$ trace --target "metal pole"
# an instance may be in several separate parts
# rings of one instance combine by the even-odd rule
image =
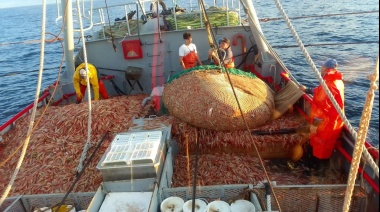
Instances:
[[[270,69],[271,66],[277,64],[276,60],[274,60],[272,55],[269,49],[264,40],[265,39],[263,35],[262,31],[257,15],[252,2],[250,1],[252,0],[240,0],[243,6],[248,19],[251,31],[252,34],[258,47],[263,61],[262,65],[261,70],[265,70]]]
[[[65,15],[64,20],[64,38],[65,58],[66,67],[65,72],[65,79],[70,79],[71,82],[71,77],[73,74],[75,70],[74,57],[74,40],[73,27],[72,8],[72,4],[71,0],[63,0],[61,1],[62,7],[62,14]]]
[[[250,25],[251,31],[256,42],[258,46],[262,53],[264,53],[268,52],[268,48],[263,40],[260,35],[260,32],[262,35],[262,31],[256,12],[252,3],[250,0],[241,0],[242,5],[243,4],[246,15],[247,14]],[[265,57],[267,55],[263,54],[264,58],[262,59],[267,60],[269,59]]]

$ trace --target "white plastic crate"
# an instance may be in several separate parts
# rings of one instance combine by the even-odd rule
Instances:
[[[111,147],[101,165],[104,166],[119,164],[131,165],[133,163],[153,163],[155,159],[158,152],[158,148],[161,144],[162,132],[160,131],[150,131],[148,132],[139,132],[118,134],[111,143]]]
[[[98,212],[122,211],[125,211],[148,212],[148,211],[152,196],[153,196],[153,192],[111,192],[106,195],[104,200]]]
[[[106,152],[98,164],[97,169],[101,171],[103,176],[103,181],[113,181],[137,179],[157,177],[158,173],[162,167],[163,160],[165,156],[165,138],[162,131],[136,131],[123,133],[116,135]]]

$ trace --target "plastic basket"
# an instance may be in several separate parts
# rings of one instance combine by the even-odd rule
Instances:
[[[197,187],[196,194],[196,198],[201,198],[205,199],[209,202],[213,200],[220,199],[224,201],[228,201],[236,198],[240,196],[248,189],[249,189],[249,185],[245,184],[238,184],[234,185],[211,186]],[[164,188],[161,193],[161,201],[169,197],[173,196],[177,196],[183,198],[184,200],[188,200],[192,198],[193,194],[193,187],[179,187],[177,188]]]
[[[38,195],[23,195],[23,196],[7,198],[5,202],[0,209],[0,211],[9,212],[28,212],[38,208],[47,207],[51,207],[61,202],[65,195],[66,194],[40,194]],[[83,193],[73,193],[69,194],[64,203],[68,205],[73,205],[80,210],[87,209],[95,193],[96,192],[87,192]],[[10,205],[6,203],[12,202]],[[4,209],[4,205],[6,208]]]
[[[6,199],[3,203],[0,208],[0,211],[9,212],[21,212],[25,211],[24,207],[21,200],[20,200],[22,196],[17,196],[19,197],[11,197]]]

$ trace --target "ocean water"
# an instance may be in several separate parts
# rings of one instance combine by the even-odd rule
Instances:
[[[359,2],[352,0],[341,0],[336,2],[324,0],[318,1],[306,0],[302,1],[282,0],[282,4],[294,27],[305,45],[312,45],[306,48],[317,67],[327,58],[336,58],[339,64],[339,70],[343,73],[346,88],[345,93],[345,112],[352,126],[358,128],[369,85],[368,75],[373,73],[379,50],[379,43],[369,43],[379,41],[379,2],[375,0],[364,0]],[[40,57],[41,22],[42,16],[42,6],[27,6],[29,7],[6,8],[0,9],[0,124],[4,123],[29,104],[33,102],[36,88]],[[298,47],[290,47],[297,45],[284,20],[272,20],[261,23],[263,32],[270,43],[299,82],[309,87],[318,86],[318,81],[301,51]],[[56,80],[63,53],[60,42],[46,43],[45,52],[43,83],[42,87],[45,88]],[[367,140],[375,146],[379,146],[379,92],[375,91],[375,98]],[[278,18],[282,16],[276,7],[275,1],[261,0],[253,0],[259,18]],[[53,38],[52,34],[58,34],[60,29],[55,23],[57,16],[56,4],[47,5],[47,15],[46,32],[50,32],[45,39]],[[190,5],[195,6],[198,1],[177,0],[178,5],[189,10]],[[124,0],[107,1],[108,6],[120,4],[127,1]],[[94,7],[106,5],[103,0],[95,0]],[[359,13],[348,15],[332,15],[330,14]],[[375,13],[362,13],[367,11],[378,11]],[[339,45],[315,45],[317,44],[341,44]],[[167,6],[171,5],[170,1],[165,0]],[[211,0],[204,3],[211,5]],[[89,8],[87,1],[85,7]],[[324,17],[311,17],[324,15]],[[295,18],[297,17],[310,17],[308,18]]]

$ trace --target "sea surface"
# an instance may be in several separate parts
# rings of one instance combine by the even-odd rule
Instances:
[[[310,0],[297,1],[291,0],[283,0],[281,2],[295,29],[305,45],[311,45],[306,48],[317,67],[328,58],[335,58],[339,64],[339,70],[343,73],[346,88],[345,93],[345,112],[352,126],[358,129],[366,96],[370,83],[366,76],[374,72],[376,60],[379,53],[379,0],[365,0],[361,1],[347,0],[332,1],[322,0],[318,1]],[[40,65],[40,47],[42,16],[42,6],[27,6],[29,7],[6,8],[0,9],[0,124],[4,123],[28,105],[34,101],[38,72]],[[268,22],[260,22],[263,32],[280,57],[299,82],[309,87],[318,86],[318,81],[300,49],[294,39],[284,20],[271,20],[271,18],[280,18],[281,14],[275,5],[275,1],[261,0],[253,0],[256,11],[260,19],[269,18]],[[63,52],[59,42],[45,44],[45,52],[43,82],[42,89],[52,84],[56,79]],[[375,98],[367,140],[375,146],[379,146],[379,92],[375,91]],[[53,34],[58,34],[60,29],[56,24],[57,8],[55,4],[47,5],[47,15],[46,32],[50,32],[45,39],[53,38]],[[176,0],[178,5],[189,10],[191,6],[195,7],[197,1]],[[108,6],[120,4],[128,1],[122,0],[107,1]],[[105,0],[95,0],[94,7],[105,6]],[[170,7],[172,1],[165,0],[167,6]],[[89,2],[85,2],[85,8],[89,9]],[[212,1],[205,1],[207,5],[212,5]],[[115,14],[111,14],[111,20],[115,20]],[[374,13],[363,13],[368,11],[378,11]],[[331,15],[333,14],[348,14],[346,15]]]

